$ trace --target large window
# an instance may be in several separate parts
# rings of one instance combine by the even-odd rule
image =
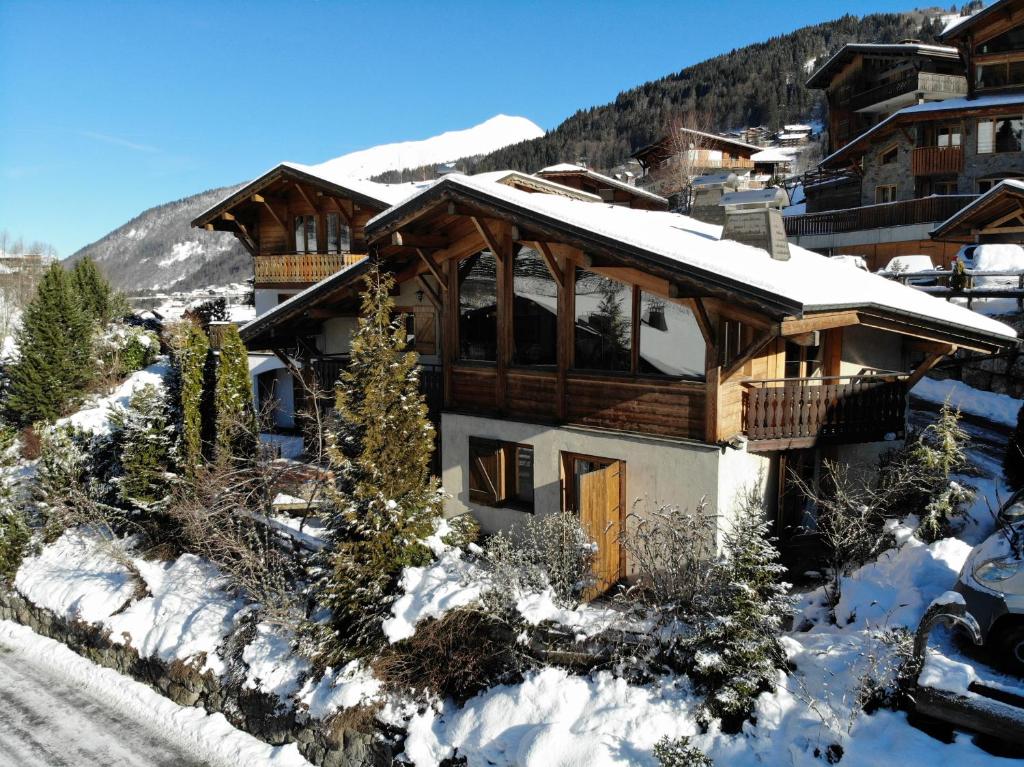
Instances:
[[[531,446],[474,437],[469,437],[469,494],[471,502],[492,507],[509,507],[532,512],[534,505],[534,452]]]
[[[980,64],[976,67],[976,84],[979,89],[1000,88],[1024,84],[1024,61],[1004,61]]]
[[[577,269],[575,277],[575,367],[580,369],[629,372],[631,368],[633,295],[632,287],[583,269]]]
[[[897,193],[897,185],[880,185],[875,187],[875,202],[876,204],[893,202],[896,201]]]
[[[313,253],[317,252],[316,216],[310,215],[304,216],[296,216],[294,221],[295,243],[295,253]]]
[[[327,232],[327,253],[342,253],[350,251],[351,247],[350,236],[350,230],[347,224],[343,223],[339,214],[335,213],[331,213],[326,216]]]
[[[639,372],[647,374],[660,374],[702,379],[705,374],[705,362],[706,344],[695,317],[688,307],[667,301],[652,294],[640,292],[640,347]]]
[[[523,247],[515,257],[513,271],[513,289],[514,295],[513,318],[514,349],[512,363],[518,365],[557,365],[557,286],[541,254],[531,248]]]
[[[998,152],[1016,152],[1021,151],[1024,134],[1024,119],[1017,116],[978,120],[978,154]]]
[[[459,335],[459,354],[461,359],[492,362],[497,360],[497,266],[495,256],[489,251],[482,251],[458,263]]]
[[[1015,27],[991,39],[976,46],[976,54],[981,55],[1024,50],[1024,27]]]

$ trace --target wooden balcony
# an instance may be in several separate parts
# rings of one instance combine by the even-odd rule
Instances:
[[[976,195],[937,195],[916,199],[785,217],[784,220],[787,236],[825,235],[887,227],[901,226],[924,223],[938,223],[944,221],[974,200]]]
[[[344,267],[358,262],[366,257],[362,254],[343,253],[335,254],[306,253],[301,254],[260,255],[254,258],[255,285],[283,285],[306,286],[314,284],[337,272]]]
[[[854,111],[883,111],[873,107],[897,100],[901,103],[890,104],[890,111],[903,104],[916,103],[916,94],[941,95],[946,98],[967,95],[967,81],[963,75],[951,75],[927,72],[915,72],[901,79],[875,86],[849,96],[849,108]]]
[[[913,176],[945,175],[957,174],[962,171],[964,163],[964,152],[962,146],[948,146],[944,147],[931,146],[915,148],[912,153],[911,164]]]
[[[757,451],[809,447],[822,443],[855,443],[881,441],[890,436],[900,438],[904,437],[907,396],[905,376],[893,375],[770,380],[749,382],[744,397],[744,424],[751,450]]]

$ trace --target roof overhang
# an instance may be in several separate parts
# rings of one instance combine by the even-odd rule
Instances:
[[[848,43],[843,46],[812,74],[805,83],[806,87],[812,89],[824,89],[828,87],[836,73],[854,59],[857,55],[918,56],[935,59],[954,60],[959,58],[957,50],[952,47],[910,43],[881,44],[863,43]]]
[[[1018,0],[996,0],[996,1],[965,18],[956,24],[949,27],[936,36],[936,39],[942,42],[949,42],[956,45],[967,35],[981,24],[996,20],[1001,14],[1007,17],[1014,15],[1014,5],[1019,6],[1016,10],[1018,16],[1024,9],[1024,5]]]
[[[933,229],[931,235],[932,239],[962,242],[974,242],[975,231],[983,229],[1009,216],[1013,220],[1015,213],[1024,216],[1024,183],[1002,181]]]

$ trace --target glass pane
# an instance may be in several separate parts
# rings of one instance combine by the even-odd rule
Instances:
[[[515,469],[516,475],[516,483],[515,492],[516,500],[523,504],[533,506],[534,500],[533,467],[534,455],[532,447],[520,446],[514,450],[516,463]]]
[[[317,252],[316,220],[315,216],[306,216],[305,219],[306,223],[305,227],[306,233],[306,242],[307,252]]]
[[[995,88],[1007,85],[1007,65],[1005,62],[977,67],[977,85],[982,88]]]
[[[350,229],[347,223],[340,223],[339,247],[341,252],[349,252],[351,249],[351,234]]]
[[[1024,50],[1024,27],[1018,26],[984,43],[978,45],[976,51],[979,54],[983,54]]]
[[[459,336],[460,358],[465,360],[496,361],[497,339],[496,261],[491,251],[483,251],[460,262],[458,270],[459,292]]]
[[[295,253],[301,253],[305,252],[304,223],[304,219],[301,215],[294,218],[295,242]]]
[[[1004,118],[996,121],[995,128],[995,144],[997,152],[1009,152],[1021,150],[1021,136],[1024,123],[1020,118]]]
[[[990,120],[979,120],[978,125],[978,153],[991,153],[994,148],[994,123]]]
[[[652,294],[641,293],[640,320],[640,373],[660,374],[702,379],[705,374],[705,358],[706,346],[695,317],[689,307],[666,301]]]
[[[575,368],[582,369],[617,371],[631,371],[632,327],[632,287],[582,269],[577,269],[575,280]]]
[[[337,253],[339,250],[339,224],[340,222],[339,215],[335,213],[327,214],[327,253]]]
[[[513,317],[514,348],[513,353],[513,363],[519,365],[557,365],[556,349],[557,333],[557,286],[541,254],[531,248],[523,247],[515,257],[513,271],[513,290],[514,294]]]

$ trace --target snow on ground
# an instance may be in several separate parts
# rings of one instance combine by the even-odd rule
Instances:
[[[58,421],[57,425],[69,425],[79,429],[97,434],[109,434],[111,426],[110,418],[117,408],[126,408],[133,394],[148,384],[163,389],[166,379],[170,374],[170,363],[166,360],[161,360],[140,371],[135,372],[116,388],[112,394],[98,399],[92,405]]]
[[[375,678],[370,670],[366,668],[358,661],[352,661],[338,671],[327,668],[322,678],[316,681],[308,680],[298,695],[298,700],[307,706],[310,714],[313,718],[322,719],[326,718],[338,710],[357,706],[375,699],[381,691],[381,683]]]
[[[115,764],[127,767],[149,767],[155,764],[175,764],[184,767],[258,765],[269,767],[309,767],[294,744],[274,748],[232,727],[222,714],[207,714],[201,708],[179,706],[145,685],[82,658],[67,647],[17,624],[0,620],[0,685],[5,690],[0,700],[2,759],[10,758],[21,767],[61,764]]]
[[[934,380],[926,377],[920,380],[911,391],[912,396],[940,405],[947,401],[962,412],[983,418],[994,423],[1014,427],[1017,422],[1017,415],[1024,401],[1008,395],[985,391],[973,388],[962,382],[953,380]]]
[[[260,623],[256,628],[256,637],[244,648],[242,658],[248,666],[246,687],[250,689],[258,689],[275,694],[283,701],[290,699],[301,687],[301,680],[310,673],[310,664],[294,650],[295,637],[292,632]]]

